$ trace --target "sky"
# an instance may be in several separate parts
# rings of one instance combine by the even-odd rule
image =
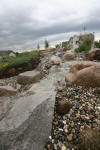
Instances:
[[[75,34],[83,33],[83,28],[85,24],[86,30],[86,32],[95,32],[96,38],[97,39],[99,39],[100,35],[100,1],[94,0],[0,0],[0,50],[17,49],[28,49],[36,47],[38,43],[42,46],[44,42],[45,38],[46,39],[50,42],[51,46],[60,41],[67,40],[67,39]]]

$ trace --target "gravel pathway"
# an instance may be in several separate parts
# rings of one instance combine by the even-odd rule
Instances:
[[[99,128],[100,130],[100,88],[91,88],[83,87],[79,86],[79,87],[69,85],[71,86],[59,88],[57,92],[55,105],[54,120],[53,118],[52,132],[50,138],[49,136],[50,141],[47,142],[45,149],[48,150],[78,150],[78,144],[81,144],[78,142],[78,138],[81,131],[85,128],[92,128],[94,129]],[[67,114],[63,115],[60,115],[56,112],[57,102],[63,99],[69,101],[71,104],[71,108],[69,112]],[[98,148],[94,150],[99,150]]]

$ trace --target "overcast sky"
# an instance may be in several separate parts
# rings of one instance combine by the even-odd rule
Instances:
[[[79,33],[83,31],[83,26],[85,25],[88,31],[92,32],[96,32],[96,37],[98,38],[99,37],[100,25],[100,1],[94,0],[0,0],[0,50],[11,49],[30,48],[35,47],[35,45],[39,42],[41,45],[45,39],[49,40],[51,44],[60,40],[65,40],[75,33],[79,32]]]

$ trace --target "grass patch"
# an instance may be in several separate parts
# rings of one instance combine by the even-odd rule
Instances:
[[[66,42],[62,42],[62,47],[64,47],[66,51],[71,49],[71,46],[69,45],[69,41],[64,41]]]
[[[84,40],[79,46],[79,47],[75,49],[75,52],[84,52],[82,51],[87,52],[91,49],[91,42],[89,42],[86,40]]]
[[[33,60],[37,59],[39,56],[40,52],[38,51],[33,51],[31,52],[17,53],[16,52],[16,57],[9,56],[1,58],[0,59],[0,70],[5,70],[9,68],[17,68],[29,63]]]

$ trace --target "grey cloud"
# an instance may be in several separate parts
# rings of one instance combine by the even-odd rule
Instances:
[[[22,1],[20,6],[20,1],[18,4],[18,0],[4,0],[4,2],[0,2],[3,5],[0,5],[2,9],[0,11],[4,10],[0,15],[0,49],[6,49],[16,47],[20,48],[22,47],[31,48],[33,44],[34,45],[35,41],[36,41],[40,40],[40,43],[43,43],[43,38],[41,41],[41,38],[47,36],[49,40],[49,35],[53,37],[51,40],[51,42],[58,40],[60,40],[60,36],[62,33],[66,33],[82,31],[83,25],[85,24],[89,32],[90,31],[95,31],[99,32],[100,30],[100,25],[99,27],[100,21],[99,17],[100,11],[98,5],[99,4],[95,4],[95,7],[93,7],[96,0],[88,0],[88,2],[85,0],[83,4],[87,3],[87,5],[89,4],[90,5],[91,3],[91,8],[90,6],[86,8],[86,11],[82,8],[81,4],[81,0],[76,0],[76,2],[81,6],[79,7],[76,3],[74,8],[73,4],[73,0],[70,1],[72,2],[68,2],[68,0],[62,0],[61,7],[57,5],[56,4],[57,0],[53,1],[53,0],[44,0],[44,2],[39,0],[36,1],[38,2],[35,2],[31,0],[27,1],[28,0]],[[52,36],[54,35],[58,34],[58,38],[57,36]],[[47,6],[47,1],[48,1],[48,5]],[[49,7],[49,2],[50,4],[50,8]],[[51,8],[53,9],[51,10],[49,9]],[[8,3],[11,2],[13,3]],[[14,4],[15,1],[15,6]]]

